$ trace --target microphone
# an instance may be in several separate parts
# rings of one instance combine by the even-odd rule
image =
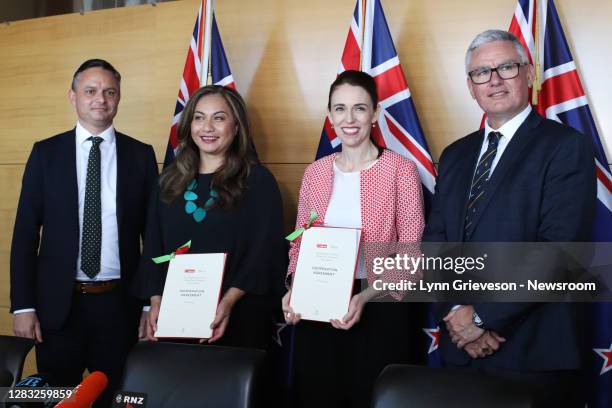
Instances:
[[[108,378],[102,371],[95,371],[89,375],[74,389],[71,396],[59,402],[54,408],[88,408],[95,401],[108,385]]]

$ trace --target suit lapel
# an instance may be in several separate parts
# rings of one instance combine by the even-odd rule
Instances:
[[[76,226],[76,231],[79,231],[79,184],[77,180],[76,155],[76,127],[69,132],[66,132],[64,138],[63,136],[61,151],[68,152],[65,160],[61,160],[60,166],[64,166],[62,173],[66,175],[65,183],[58,184],[64,186],[65,189],[64,193],[66,197],[66,205],[70,206],[69,213],[75,215],[72,221]]]
[[[482,144],[484,129],[478,130],[477,137],[472,138],[471,142],[463,153],[467,159],[461,161],[461,165],[457,172],[457,176],[455,186],[457,192],[456,197],[462,197],[461,206],[461,211],[458,211],[460,219],[457,224],[459,228],[457,232],[457,242],[463,241],[464,234],[465,214],[471,188],[472,181]]]
[[[534,135],[532,131],[542,120],[533,110],[527,118],[519,128],[506,148],[495,168],[491,177],[485,186],[485,193],[476,216],[473,221],[475,230],[482,215],[485,211],[499,187],[510,170],[519,166],[519,160],[522,153],[532,140]]]
[[[117,178],[116,185],[116,211],[118,227],[120,228],[122,224],[124,209],[122,205],[127,193],[127,187],[125,181],[125,177],[129,172],[129,156],[123,135],[116,131]],[[118,237],[122,237],[120,233]]]
[[[66,198],[65,202],[68,207],[67,214],[75,214],[70,221],[74,227],[72,230],[77,232],[77,237],[76,241],[78,246],[78,236],[80,236],[79,229],[78,183],[77,178],[76,153],[76,134],[75,129],[67,132],[62,136],[61,141],[60,151],[64,153],[60,156],[64,159],[58,161],[58,165],[62,167],[60,173],[63,179],[53,187],[61,191],[57,191]],[[71,228],[68,224],[66,228]]]

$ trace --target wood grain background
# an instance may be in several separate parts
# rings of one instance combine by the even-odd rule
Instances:
[[[108,59],[122,74],[122,98],[115,124],[118,129],[153,145],[159,162],[163,159],[180,77],[200,0],[184,0],[150,6],[140,6],[20,21],[0,26],[0,259],[0,334],[11,333],[11,318],[9,314],[9,256],[11,236],[23,169],[33,143],[74,126],[76,117],[67,97],[71,76],[81,62],[89,58]],[[216,16],[225,48],[239,90],[247,101],[260,157],[277,177],[283,196],[287,229],[292,225],[296,208],[297,192],[305,165],[314,159],[324,117],[328,87],[337,71],[355,0],[217,0]],[[481,113],[466,89],[463,61],[465,49],[475,34],[489,28],[508,28],[516,0],[427,1],[417,0],[382,0],[387,19],[432,155],[437,159],[445,146],[478,127]],[[612,105],[608,71],[612,63],[609,42],[611,35],[612,2],[557,0],[556,4],[608,153],[612,158]],[[29,357],[26,372],[34,372],[33,359]]]

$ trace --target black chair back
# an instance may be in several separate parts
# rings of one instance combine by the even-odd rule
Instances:
[[[423,408],[533,408],[532,396],[523,389],[500,379],[455,370],[435,369],[421,366],[401,365],[389,365],[382,372],[378,378],[375,386],[373,404],[374,408],[398,408],[402,407]]]
[[[227,347],[194,345],[188,344],[144,342],[137,344],[129,354],[120,391],[147,393],[147,406],[164,408],[210,407],[245,408],[257,407],[260,398],[262,374],[265,352],[260,350]]]
[[[9,381],[11,382],[7,386],[14,386],[21,378],[25,359],[34,345],[34,340],[20,337],[0,335],[0,371],[6,371],[13,377],[9,379],[6,374],[2,374],[2,381],[5,383]]]

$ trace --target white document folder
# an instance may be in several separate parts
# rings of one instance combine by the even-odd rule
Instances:
[[[302,319],[328,322],[332,319],[342,319],[347,312],[351,297],[358,259],[361,237],[361,229],[349,228],[323,227],[318,226],[307,229],[302,235],[297,265],[293,280],[290,304],[295,313],[299,313]]]
[[[155,336],[164,338],[210,338],[212,334],[211,324],[215,318],[217,306],[220,298],[226,259],[226,253],[209,253],[207,254],[186,254],[176,255],[170,262],[166,279]]]

